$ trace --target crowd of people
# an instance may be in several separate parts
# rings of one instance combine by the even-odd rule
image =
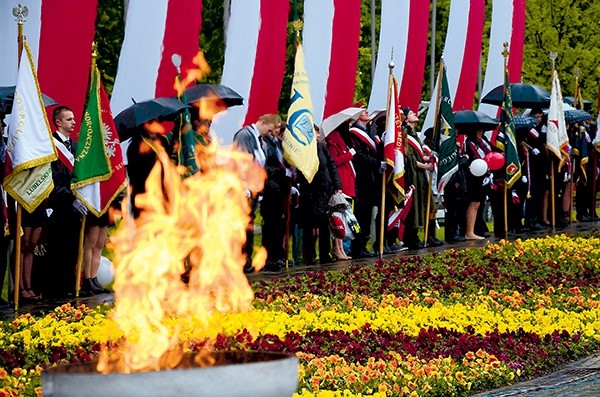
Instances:
[[[413,196],[400,224],[388,226],[390,216],[406,203],[388,194],[381,212],[383,174],[390,170],[383,158],[383,145],[385,130],[385,112],[370,114],[363,108],[356,117],[349,118],[331,131],[322,131],[316,126],[318,169],[310,183],[302,173],[286,162],[282,142],[287,127],[278,114],[266,114],[234,135],[234,147],[249,154],[267,173],[264,189],[257,195],[249,195],[251,218],[243,251],[247,259],[244,269],[246,273],[256,272],[252,264],[254,253],[254,224],[258,210],[261,216],[261,243],[267,250],[266,271],[278,271],[287,266],[302,263],[309,266],[351,259],[364,259],[405,250],[413,250],[467,240],[482,240],[489,237],[510,237],[523,231],[565,226],[569,224],[574,202],[577,220],[585,222],[596,219],[595,205],[597,158],[592,142],[597,129],[589,120],[569,124],[570,160],[560,164],[546,147],[547,119],[541,109],[531,109],[536,124],[515,130],[521,166],[521,177],[508,191],[504,189],[505,167],[496,167],[483,174],[473,174],[470,167],[474,160],[483,159],[491,152],[503,153],[488,138],[482,127],[464,127],[459,130],[459,167],[441,192],[435,191],[436,154],[422,141],[417,132],[418,114],[409,108],[402,109],[404,153],[404,184]],[[80,229],[84,217],[83,263],[80,296],[109,292],[98,282],[97,273],[109,226],[114,223],[107,213],[97,218],[71,192],[72,164],[76,146],[71,136],[76,126],[73,110],[65,106],[57,106],[52,113],[54,143],[62,156],[51,164],[54,187],[48,199],[31,213],[23,209],[21,244],[21,272],[19,288],[20,300],[37,301],[45,297],[69,297],[74,293]],[[132,138],[127,151],[130,206],[134,219],[141,214],[134,197],[145,191],[145,180],[156,159],[155,144],[173,152],[172,144],[163,135],[144,131]],[[0,238],[0,285],[14,261],[15,203],[8,195],[6,211],[1,212],[3,224],[10,230]],[[335,204],[334,196],[351,210],[356,227],[352,233],[340,235],[332,229],[332,215]],[[437,213],[441,207],[444,211],[445,226],[443,239],[438,239]],[[493,229],[488,231],[486,211],[489,203],[493,220]],[[508,230],[505,226],[505,207],[507,211]]]
[[[262,243],[268,250],[267,270],[276,271],[295,263],[310,265],[331,263],[337,260],[369,258],[402,250],[412,250],[469,240],[483,240],[490,237],[509,238],[524,232],[563,227],[570,223],[570,216],[575,209],[578,222],[592,221],[597,217],[594,209],[597,173],[593,139],[596,127],[589,120],[568,124],[570,158],[561,164],[546,147],[547,118],[542,109],[532,109],[529,114],[535,118],[535,125],[517,128],[516,133],[521,176],[508,190],[504,190],[505,166],[489,168],[483,175],[470,171],[473,160],[486,160],[489,153],[498,153],[503,160],[504,153],[490,141],[483,128],[464,126],[458,130],[459,167],[441,192],[437,192],[435,180],[438,160],[427,144],[430,136],[421,141],[417,132],[418,114],[409,108],[403,108],[404,182],[412,191],[411,203],[402,219],[402,233],[395,227],[388,227],[389,216],[404,204],[394,201],[392,194],[386,195],[383,215],[380,210],[382,175],[388,167],[383,158],[383,136],[385,129],[385,111],[370,115],[364,107],[358,117],[349,119],[332,131],[320,132],[317,125],[319,169],[311,183],[298,171],[285,162],[281,142],[285,124],[277,115],[264,115],[255,123],[239,131],[233,139],[239,149],[252,154],[256,162],[265,167],[267,178],[265,189],[259,197],[251,199],[253,211],[258,207],[263,218]],[[352,241],[343,241],[331,228],[332,209],[330,198],[342,193],[360,226],[360,232],[352,234]],[[245,271],[252,272],[253,216],[245,252],[248,258]],[[436,217],[440,208],[444,213],[444,236],[437,237],[439,226]],[[287,254],[287,235],[292,239],[292,254]],[[507,229],[505,225],[505,205],[507,213]],[[380,243],[380,229],[385,242]]]

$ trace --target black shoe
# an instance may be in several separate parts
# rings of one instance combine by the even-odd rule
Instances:
[[[332,256],[328,254],[325,256],[320,256],[319,263],[322,264],[331,264],[335,262],[336,258],[332,257]]]
[[[444,242],[434,237],[430,237],[427,241],[427,246],[434,247],[438,247],[444,245]]]
[[[592,218],[591,217],[587,215],[584,215],[582,216],[578,218],[577,217],[578,221],[583,222],[588,222],[592,221]]]
[[[266,264],[264,269],[267,271],[274,272],[278,272],[280,271],[282,267],[280,261],[268,261]]]
[[[407,246],[409,250],[416,250],[423,249],[424,247],[424,245],[420,242],[414,242],[412,243],[408,243]]]
[[[92,283],[99,289],[103,292],[101,293],[110,293],[113,292],[108,289],[103,287],[98,280],[97,277],[92,277],[94,278],[91,278]]]
[[[463,236],[458,235],[460,236],[456,236],[453,238],[448,240],[448,242],[452,242],[450,243],[457,242],[465,242],[466,240],[467,239]]]
[[[403,250],[406,250],[406,247],[401,246],[395,243],[393,243],[393,244],[389,246],[391,253],[399,252]]]
[[[354,259],[360,259],[373,258],[377,256],[374,252],[371,252],[366,249],[364,249],[358,252],[352,252],[352,254],[350,256]]]
[[[84,279],[82,283],[81,282],[81,287],[79,292],[79,296],[82,297],[86,297],[102,293],[93,283],[90,279]]]

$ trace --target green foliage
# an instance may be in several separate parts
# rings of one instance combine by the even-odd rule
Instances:
[[[97,66],[101,73],[104,85],[108,93],[112,92],[118,65],[118,59],[124,35],[124,12],[122,0],[104,0],[98,2],[97,19],[96,23],[97,27],[95,34],[95,40],[97,47]]]

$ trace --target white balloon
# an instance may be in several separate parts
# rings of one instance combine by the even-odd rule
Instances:
[[[99,268],[98,269],[97,278],[100,284],[105,288],[109,285],[114,281],[115,273],[115,268],[112,262],[106,257],[102,256],[100,260]]]
[[[474,159],[470,166],[470,172],[475,176],[480,177],[478,176],[483,176],[488,170],[488,166],[486,162],[482,159]]]

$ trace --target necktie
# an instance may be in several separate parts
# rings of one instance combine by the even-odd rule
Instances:
[[[71,146],[71,141],[68,139],[67,139],[63,141],[63,143],[69,152],[71,152],[72,147]]]

